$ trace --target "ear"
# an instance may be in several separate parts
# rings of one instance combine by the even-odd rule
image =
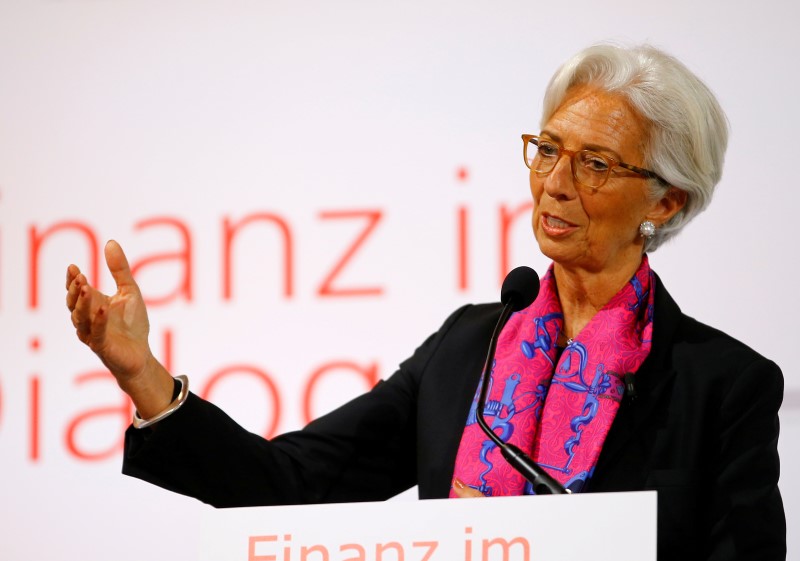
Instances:
[[[667,222],[685,206],[687,199],[687,192],[678,188],[673,186],[668,189],[663,197],[656,202],[645,218],[653,222],[658,227]]]

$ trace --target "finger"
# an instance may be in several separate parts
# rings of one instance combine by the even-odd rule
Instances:
[[[101,305],[98,309],[91,321],[91,329],[89,336],[88,344],[91,349],[96,352],[103,347],[105,340],[106,330],[108,315],[108,310],[106,305]]]
[[[77,303],[79,294],[83,287],[88,287],[91,291],[91,287],[88,282],[88,279],[81,273],[74,278],[68,289],[66,302],[69,309],[73,311]]]
[[[73,281],[80,273],[80,269],[74,264],[70,264],[67,269],[66,276],[66,288],[68,289]]]
[[[76,305],[80,288],[85,284],[83,276],[79,274],[78,276],[74,277],[68,287],[66,298],[66,302],[67,306],[70,311],[74,311],[75,305]]]
[[[114,240],[110,240],[105,247],[105,256],[108,268],[112,275],[118,289],[129,288],[138,289],[133,277],[126,257],[120,245]]]
[[[84,283],[78,290],[76,303],[72,312],[71,318],[79,339],[84,342],[87,342],[91,326],[90,316],[91,310],[91,298],[90,287]]]
[[[82,275],[78,277],[78,281],[83,281],[78,289],[77,300],[72,315],[72,320],[79,337],[82,341],[87,342],[88,338],[91,333],[94,316],[101,305],[107,304],[108,298],[85,282],[85,278]]]
[[[454,478],[452,482],[452,487],[454,491],[458,498],[480,498],[485,496],[477,490],[470,487],[465,484],[460,480],[458,478]]]

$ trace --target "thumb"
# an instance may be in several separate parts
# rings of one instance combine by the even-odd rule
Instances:
[[[120,245],[114,240],[109,240],[105,247],[105,256],[108,268],[112,275],[118,289],[127,288],[137,289],[137,286],[134,280],[126,257]]]

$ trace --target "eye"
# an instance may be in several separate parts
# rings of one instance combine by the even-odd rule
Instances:
[[[583,151],[580,158],[581,165],[590,171],[598,173],[603,173],[607,172],[609,168],[609,164],[607,160],[598,154],[586,151]]]
[[[550,158],[557,157],[559,152],[559,147],[555,144],[551,142],[545,140],[539,139],[538,144],[538,153],[543,157]]]

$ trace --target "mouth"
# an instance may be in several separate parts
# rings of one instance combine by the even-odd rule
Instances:
[[[541,226],[546,233],[554,236],[566,234],[576,229],[578,226],[559,217],[545,213],[541,217]]]

